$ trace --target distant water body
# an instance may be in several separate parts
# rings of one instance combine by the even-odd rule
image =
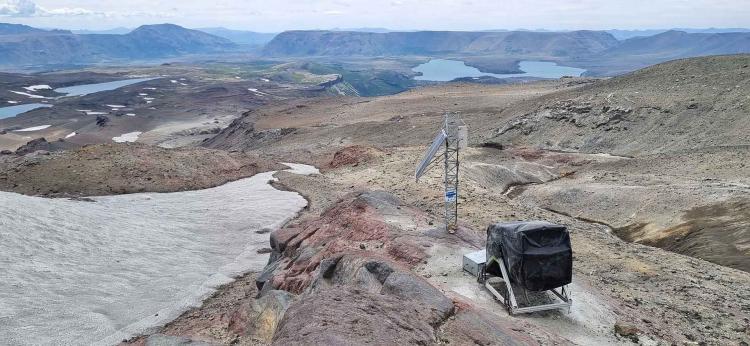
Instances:
[[[553,62],[535,61],[520,61],[519,68],[525,73],[513,74],[495,74],[482,72],[476,68],[466,65],[463,61],[439,59],[434,59],[430,61],[413,68],[413,71],[422,73],[422,75],[415,77],[416,80],[433,81],[450,81],[458,78],[490,76],[497,78],[526,77],[546,78],[553,79],[559,78],[563,76],[579,76],[587,70],[566,66],[560,66]]]
[[[0,119],[10,118],[18,115],[35,109],[53,106],[49,104],[35,103],[30,104],[26,104],[6,107],[0,107]]]
[[[248,271],[261,271],[269,257],[256,251],[268,245],[269,234],[260,230],[278,228],[297,214],[308,203],[298,193],[274,189],[270,184],[273,172],[267,172],[210,189],[170,193],[147,193],[94,197],[94,202],[34,197],[0,191],[0,345],[110,345],[172,320],[190,307],[197,306],[219,286],[232,281],[232,277]],[[292,173],[305,174],[318,173],[315,167],[289,164]]]
[[[65,97],[74,96],[82,96],[98,92],[115,90],[119,88],[155,79],[157,78],[135,78],[110,82],[90,84],[86,84],[67,87],[55,89],[54,91],[60,93],[65,94]],[[0,107],[0,119],[10,118],[35,109],[46,107],[53,107],[50,104],[34,103],[26,104],[4,107]]]
[[[113,90],[130,85],[155,79],[157,78],[137,78],[135,79],[129,79],[110,82],[91,84],[78,85],[69,87],[54,89],[55,92],[66,94],[65,96],[81,96],[103,91],[108,91]]]

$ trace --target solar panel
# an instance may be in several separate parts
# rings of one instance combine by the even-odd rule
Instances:
[[[420,163],[417,167],[415,173],[415,177],[418,182],[419,179],[424,173],[434,157],[437,152],[445,142],[447,138],[447,134],[446,134],[444,129],[441,129],[436,136],[431,145],[425,153],[424,157]]]

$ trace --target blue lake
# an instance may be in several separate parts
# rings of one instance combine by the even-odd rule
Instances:
[[[8,118],[13,117],[19,114],[27,112],[39,108],[49,107],[53,106],[49,104],[35,103],[30,103],[32,104],[27,104],[11,106],[7,107],[0,107],[0,119]]]
[[[526,77],[546,78],[555,79],[564,76],[579,76],[586,71],[583,69],[566,66],[560,66],[553,62],[535,61],[520,61],[519,66],[524,73],[514,74],[495,74],[482,72],[476,68],[466,65],[463,61],[439,59],[434,59],[426,63],[420,65],[413,68],[413,71],[422,73],[422,75],[415,77],[416,80],[433,81],[450,81],[457,78],[490,76],[497,78]]]
[[[54,89],[55,92],[66,94],[65,96],[81,96],[103,91],[108,91],[113,90],[130,85],[155,79],[157,78],[138,78],[102,83],[78,85],[69,87]]]

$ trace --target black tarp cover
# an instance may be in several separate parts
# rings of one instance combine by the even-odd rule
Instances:
[[[490,225],[487,230],[487,256],[486,269],[489,274],[501,275],[498,266],[499,261],[503,259],[508,270],[511,282],[515,283],[528,290],[535,291],[548,290],[570,284],[572,280],[572,249],[567,227],[542,221],[524,221],[522,222],[498,223]]]

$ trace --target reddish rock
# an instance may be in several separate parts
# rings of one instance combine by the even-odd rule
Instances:
[[[358,145],[352,145],[339,150],[334,154],[333,158],[329,163],[329,167],[334,168],[356,165],[366,162],[377,156],[381,155],[382,151],[373,147]]]
[[[419,264],[426,256],[422,248],[404,238],[404,230],[394,231],[393,226],[386,222],[383,214],[386,209],[391,217],[393,212],[404,213],[410,220],[414,211],[400,207],[400,201],[391,195],[380,192],[367,192],[348,196],[321,215],[319,219],[312,220],[273,232],[271,236],[271,244],[274,251],[271,261],[278,261],[273,268],[273,275],[260,274],[259,279],[259,287],[269,280],[273,288],[285,290],[298,294],[302,292],[310,285],[321,262],[338,256],[356,253],[381,256],[409,266]],[[373,244],[366,246],[362,250],[363,244]]]

